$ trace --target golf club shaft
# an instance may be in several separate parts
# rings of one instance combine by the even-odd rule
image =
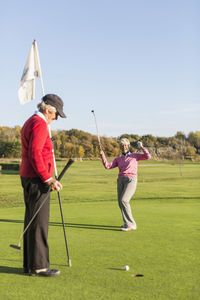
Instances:
[[[49,189],[46,196],[45,197],[43,201],[33,216],[29,222],[21,235],[19,241],[18,246],[20,249],[20,243],[23,236],[26,232],[35,218],[38,213],[48,198],[51,190],[51,188],[49,188]],[[74,161],[71,159],[70,159],[65,166],[61,172],[57,179],[59,181],[61,180],[66,171]]]
[[[18,242],[18,246],[20,249],[21,240],[23,236],[26,232],[35,218],[36,216],[43,206],[48,198],[51,190],[51,188],[49,188],[47,193],[43,201],[33,216],[27,225],[23,232],[20,236],[19,243]]]
[[[97,134],[98,141],[100,149],[102,149],[100,139],[98,128],[97,123],[96,116],[93,110],[92,113],[93,113],[95,122]]]
[[[70,268],[72,264],[71,263],[69,252],[68,246],[66,233],[64,219],[62,207],[60,192],[58,192],[58,196],[60,209],[61,216],[63,228],[65,243],[68,260],[68,264]]]

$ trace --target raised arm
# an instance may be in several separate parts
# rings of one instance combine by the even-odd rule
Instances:
[[[144,147],[143,146],[142,142],[138,142],[137,144],[140,149],[142,149],[143,153],[144,154],[137,153],[137,160],[147,160],[151,159],[151,156],[147,149]]]
[[[102,162],[105,168],[107,169],[111,169],[117,167],[118,163],[117,165],[117,159],[115,158],[113,162],[108,163],[107,159],[103,150],[99,150],[101,151],[99,152],[101,156],[102,160]]]

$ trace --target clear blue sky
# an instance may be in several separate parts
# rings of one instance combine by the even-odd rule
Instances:
[[[166,1],[154,0],[58,0],[28,1],[22,0],[16,1],[8,0],[1,3],[0,16],[1,53],[0,57],[1,75],[1,95],[0,126],[22,126],[24,122],[34,111],[41,98],[41,89],[39,80],[36,81],[36,99],[25,105],[20,105],[17,97],[17,93],[22,73],[33,39],[37,40],[44,83],[45,93],[55,93],[62,97],[65,103],[65,109],[68,119],[60,119],[52,125],[52,129],[63,129],[67,130],[74,128],[96,134],[94,119],[90,110],[94,109],[98,124],[100,135],[116,137],[124,133],[144,135],[151,134],[158,136],[174,136],[178,130],[187,134],[191,131],[200,131],[200,0],[170,0]]]

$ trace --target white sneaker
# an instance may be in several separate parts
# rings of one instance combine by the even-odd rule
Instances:
[[[121,231],[127,231],[125,232],[129,231],[136,230],[136,227],[129,227],[125,228],[121,228]]]

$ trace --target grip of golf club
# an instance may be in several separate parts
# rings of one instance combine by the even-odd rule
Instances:
[[[71,165],[74,161],[75,160],[70,159],[69,160],[61,172],[57,179],[59,182],[61,180],[64,175],[66,171]]]

